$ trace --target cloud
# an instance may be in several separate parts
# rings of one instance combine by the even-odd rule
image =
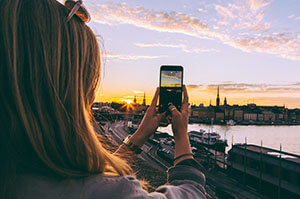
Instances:
[[[111,25],[128,24],[138,27],[160,32],[179,33],[195,37],[197,38],[218,40],[225,44],[246,52],[256,52],[272,54],[287,59],[296,60],[300,60],[300,32],[271,32],[270,29],[271,24],[266,22],[262,22],[265,14],[265,8],[269,5],[271,1],[255,0],[242,0],[248,2],[248,4],[228,4],[228,6],[217,6],[222,13],[228,16],[225,20],[220,20],[212,18],[209,22],[205,22],[201,19],[189,15],[184,13],[172,11],[173,12],[165,12],[148,10],[141,6],[133,8],[128,7],[126,3],[118,4],[102,4],[95,6],[91,9],[92,19],[98,23]],[[132,59],[154,59],[159,58],[162,56],[128,56]],[[123,56],[117,56],[122,59],[127,59]],[[200,49],[193,52],[202,52]],[[177,47],[171,45],[168,47]],[[243,35],[239,33],[247,33]],[[189,48],[187,51],[191,51]],[[232,16],[237,16],[236,18]]]
[[[187,45],[183,44],[175,44],[157,43],[135,43],[136,46],[141,47],[161,47],[174,48],[178,48],[187,53],[196,53],[213,52],[219,52],[218,50],[210,48],[196,48],[188,47]]]
[[[182,44],[173,44],[157,43],[135,43],[136,46],[141,47],[162,47],[177,48],[186,48],[186,46]]]
[[[215,7],[218,13],[225,18],[229,17],[231,18],[235,18],[236,16],[227,8],[220,5],[216,5]]]
[[[144,92],[145,91],[140,91],[134,90],[134,93],[137,94],[143,94]]]
[[[107,58],[116,59],[127,60],[131,60],[148,59],[157,59],[166,57],[168,56],[159,56],[145,55],[141,55],[125,54],[119,54],[107,53],[106,56]]]
[[[134,96],[130,96],[129,95],[125,96],[122,96],[123,99],[134,99]]]
[[[249,52],[254,51],[263,53],[267,50],[269,54],[274,54],[278,55],[283,58],[294,60],[300,60],[300,41],[296,34],[292,33],[274,33],[272,34],[267,35],[261,34],[259,34],[255,36],[251,36],[237,37],[234,41],[230,41],[229,45],[233,46],[236,48]]]
[[[262,8],[270,4],[271,2],[272,1],[258,0],[249,0],[248,2],[250,7],[253,12],[256,12]]]
[[[221,91],[222,90],[223,91],[227,93],[267,93],[280,94],[295,93],[300,94],[300,83],[298,82],[287,84],[254,84],[244,83],[224,82],[226,83],[216,84],[206,84],[208,85],[201,84],[197,85],[193,84],[191,85],[187,85],[188,90],[197,91],[199,90],[211,93],[215,93],[219,85]]]
[[[135,26],[157,31],[162,32],[170,32],[181,33],[193,36],[201,36],[196,33],[191,32],[190,30],[193,29],[198,32],[202,32],[203,36],[207,35],[206,31],[209,31],[206,24],[205,24],[200,20],[196,18],[183,13],[173,12],[168,13],[166,12],[153,12],[147,10],[141,6],[137,6],[136,8],[131,8],[127,7],[126,2],[121,4],[102,4],[98,7],[93,9],[91,13],[95,21],[99,23],[111,25],[126,24],[130,24]]]
[[[298,16],[298,17],[293,14],[288,16],[289,19],[300,20],[300,16]]]
[[[217,89],[219,85],[220,91],[220,96],[222,101],[225,96],[230,104],[248,104],[250,101],[261,105],[281,105],[285,104],[290,107],[300,107],[300,82],[291,83],[287,84],[261,84],[241,83],[229,81],[218,84],[195,84],[187,85],[187,87],[190,97],[194,103],[198,104],[200,103],[204,103],[208,105],[211,99],[214,105],[214,100],[217,95]]]
[[[215,5],[216,13],[221,16],[221,19],[217,20],[217,24],[227,31],[237,30],[260,31],[265,31],[269,29],[270,24],[268,23],[262,22],[264,18],[265,12],[265,7],[271,3],[268,3],[255,0],[256,1],[246,0],[233,1],[233,3],[229,3],[225,6],[219,5]],[[232,27],[229,30],[228,27]],[[265,6],[260,6],[264,4]]]

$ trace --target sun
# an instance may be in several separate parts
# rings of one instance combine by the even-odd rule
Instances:
[[[132,102],[132,100],[128,99],[124,99],[126,100],[122,100],[128,104],[131,104]]]
[[[128,111],[131,110],[135,110],[135,108],[132,104],[132,100],[128,99],[123,99],[122,101],[126,103],[121,107],[121,109],[125,108],[127,112]]]

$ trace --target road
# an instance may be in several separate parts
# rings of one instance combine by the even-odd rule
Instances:
[[[151,164],[153,166],[161,170],[165,171],[169,166],[166,162],[157,156],[157,147],[147,142],[143,145],[142,149],[143,151],[139,156],[139,157]],[[128,135],[129,134],[127,130],[126,129],[126,125],[124,124],[125,123],[121,121],[112,124],[108,124],[108,128],[111,130],[108,132],[116,142],[118,145],[122,144],[122,142]]]

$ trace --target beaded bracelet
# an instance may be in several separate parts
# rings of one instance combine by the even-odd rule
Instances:
[[[182,154],[176,157],[176,159],[175,157],[173,161],[175,161],[180,158],[186,156],[192,155],[193,156],[195,154],[191,153],[185,153],[183,154]]]

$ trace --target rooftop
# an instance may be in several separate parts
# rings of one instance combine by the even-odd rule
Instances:
[[[289,161],[300,164],[300,156],[295,154],[290,153],[277,150],[265,147],[263,147],[256,145],[249,145],[241,144],[237,144],[232,147],[235,148],[246,149],[257,153],[261,153],[261,152],[266,155],[276,157],[274,158],[279,158],[281,153],[281,158],[286,160]]]

